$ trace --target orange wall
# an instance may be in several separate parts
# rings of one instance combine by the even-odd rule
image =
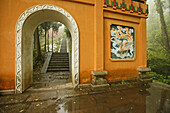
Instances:
[[[55,5],[64,9],[71,14],[78,24],[80,35],[80,83],[89,83],[91,80],[91,71],[96,70],[104,70],[108,71],[107,80],[111,81],[114,80],[133,78],[137,76],[137,70],[136,72],[137,67],[146,67],[146,18],[145,14],[139,15],[136,12],[132,14],[128,11],[123,12],[119,9],[113,11],[113,7],[103,8],[103,0],[0,0],[0,12],[1,16],[0,21],[0,89],[15,89],[15,26],[17,21],[19,17],[24,11],[33,6],[41,4],[50,4]],[[117,24],[133,26],[136,30],[136,59],[133,61],[113,61],[109,60],[109,32],[110,34],[109,28],[110,24]]]
[[[129,60],[123,61],[119,60],[113,61],[111,60],[110,55],[111,54],[110,51],[108,51],[110,48],[110,25],[113,24],[128,26],[133,27],[135,30],[135,38],[137,35],[138,34],[136,29],[138,28],[138,24],[134,23],[126,22],[122,22],[121,20],[109,19],[105,19],[105,49],[105,70],[109,70],[108,71],[107,79],[110,81],[116,80],[127,79],[133,78],[137,76],[137,70],[136,70],[138,66],[138,56],[137,58],[136,56],[140,55],[139,54],[139,53],[136,49],[135,52],[136,53],[135,56],[135,60],[131,61]],[[140,41],[137,38],[136,37],[136,42]],[[135,47],[137,45],[136,43]]]
[[[109,10],[106,10],[104,12],[104,36],[105,42],[104,40],[105,45],[104,54],[104,64],[105,68],[104,69],[108,71],[108,76],[107,74],[106,79],[109,81],[122,80],[129,79],[137,77],[138,71],[137,73],[137,68],[142,67],[146,67],[146,19],[144,15],[142,18],[137,14],[134,14],[134,16],[131,16],[131,13],[126,12],[126,14],[124,14],[124,12],[117,10],[119,11],[115,11],[110,8],[108,8],[107,9]],[[110,54],[111,54],[110,45],[110,25],[113,24],[127,26],[133,27],[135,31],[135,56],[134,60],[112,60]]]
[[[36,5],[41,4],[50,4],[55,5],[64,9],[70,13],[76,21],[78,25],[80,33],[80,75],[81,75],[80,79],[80,83],[83,83],[90,82],[90,75],[92,69],[93,71],[94,50],[90,48],[94,48],[94,42],[93,38],[94,34],[93,29],[94,31],[94,24],[93,20],[94,16],[94,8],[93,1],[91,0],[72,0],[75,1],[88,1],[86,2],[91,4],[85,4],[77,2],[70,2],[66,0],[36,0],[16,0],[18,1],[12,0],[0,0],[0,12],[1,16],[0,21],[0,69],[0,89],[14,89],[15,85],[15,27],[17,20],[22,13],[29,8]]]

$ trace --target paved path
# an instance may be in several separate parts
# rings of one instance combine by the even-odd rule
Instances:
[[[67,41],[64,37],[62,40],[60,52],[63,53],[67,53]]]
[[[119,85],[111,87],[108,89],[94,91],[89,88],[84,89],[74,90],[70,82],[66,80],[66,81],[59,83],[56,87],[50,88],[49,86],[45,88],[36,87],[23,93],[24,94],[16,95],[0,96],[0,113],[17,113],[21,112],[28,113],[55,113],[53,112],[62,113],[170,113],[170,89],[163,87],[163,88],[158,85],[155,85],[155,83],[152,83],[150,88],[146,90],[142,88],[141,89],[135,85],[131,84],[127,85]],[[53,78],[52,76],[49,82],[51,84],[53,80],[51,80]],[[39,81],[44,81],[43,79]]]

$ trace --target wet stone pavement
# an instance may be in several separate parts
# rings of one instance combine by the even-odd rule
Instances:
[[[0,96],[0,113],[22,113],[20,112],[27,113],[170,113],[170,87],[162,87],[158,84],[154,82],[150,84],[151,87],[147,89],[138,87],[137,83],[121,85],[114,85],[108,88],[100,90],[93,90],[90,88],[82,88],[75,90],[73,89],[71,81],[71,75],[68,73],[47,73],[49,74],[38,75],[34,75],[34,82],[30,88],[26,90],[23,94],[14,95],[10,95]]]

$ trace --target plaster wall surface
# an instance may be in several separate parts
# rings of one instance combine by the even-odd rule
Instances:
[[[0,3],[0,11],[1,15],[0,24],[0,31],[1,29],[0,36],[0,60],[1,64],[0,75],[0,89],[14,89],[15,87],[15,29],[16,23],[19,17],[24,11],[33,6],[43,4],[50,4],[55,5],[64,9],[71,14],[76,21],[78,25],[80,34],[80,45],[79,49],[81,50],[80,53],[80,83],[86,83],[90,82],[90,75],[92,69],[93,71],[94,63],[93,65],[94,56],[93,58],[94,53],[94,49],[90,49],[95,47],[94,46],[93,42],[94,43],[93,39],[94,33],[93,34],[94,24],[93,20],[94,16],[94,8],[92,4],[84,4],[85,1],[81,0],[74,0],[79,2],[73,2],[66,0],[47,0],[36,0],[38,1],[32,0],[19,0],[15,1],[11,0],[1,0]],[[29,35],[31,34],[26,34]]]
[[[107,74],[106,79],[109,81],[124,80],[129,79],[136,78],[138,73],[137,70],[137,68],[142,67],[146,67],[146,31],[145,33],[146,27],[146,22],[145,18],[134,17],[132,16],[120,14],[119,13],[111,14],[111,12],[105,11],[104,14],[104,36],[105,42],[104,40],[105,45],[104,56],[105,54],[104,60],[104,64],[105,70],[109,71],[108,72],[108,76]],[[129,26],[134,28],[135,32],[135,55],[134,59],[126,60],[127,59],[123,60],[112,60],[112,59],[110,55],[111,54],[110,49],[110,43],[111,45],[110,36],[110,26],[113,24],[118,25]]]

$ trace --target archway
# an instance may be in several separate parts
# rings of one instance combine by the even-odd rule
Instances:
[[[19,18],[16,25],[15,47],[15,89],[16,93],[22,93],[25,89],[29,87],[29,86],[32,82],[32,76],[33,68],[32,64],[33,58],[32,51],[33,33],[38,25],[46,21],[57,21],[63,23],[69,30],[71,34],[72,40],[72,75],[73,87],[77,87],[79,83],[79,32],[77,24],[73,17],[66,11],[63,9],[53,5],[49,5],[45,4],[46,5],[38,5],[30,8],[25,11]]]

